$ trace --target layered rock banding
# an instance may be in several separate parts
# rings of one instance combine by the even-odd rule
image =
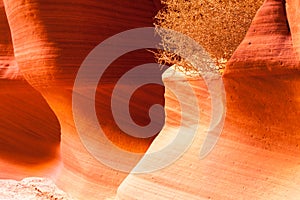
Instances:
[[[295,6],[299,1],[266,0],[257,13],[245,38],[227,64],[223,79],[225,85],[227,106],[225,125],[218,143],[209,155],[203,159],[199,159],[199,154],[208,125],[210,109],[204,82],[200,79],[189,80],[198,95],[199,106],[202,110],[204,116],[200,119],[202,123],[196,138],[190,149],[179,159],[173,164],[161,170],[149,174],[129,175],[120,186],[118,192],[119,199],[236,199],[296,199],[300,197],[299,187],[300,181],[299,164],[300,142],[298,117],[300,112],[299,102],[300,78],[299,69],[298,40],[299,33],[296,31],[299,23],[295,14]],[[155,151],[172,140],[174,132],[178,131],[178,126],[167,123],[165,127],[149,148],[149,152]],[[166,87],[166,112],[180,113],[177,103]],[[170,77],[164,81],[169,81]],[[173,85],[183,83],[178,82]]]
[[[10,96],[4,104],[13,99],[15,104],[28,108],[25,112],[37,119],[47,119],[44,126],[39,123],[25,121],[13,115],[9,120],[25,127],[30,124],[36,129],[28,131],[41,143],[35,144],[33,139],[26,139],[24,134],[18,130],[8,128],[9,134],[3,136],[3,143],[20,138],[21,146],[25,146],[27,150],[20,153],[20,158],[15,154],[11,156],[8,152],[19,148],[18,144],[9,145],[3,151],[1,158],[1,178],[8,178],[21,179],[28,176],[45,176],[53,178],[58,186],[76,198],[102,199],[114,196],[117,188],[126,175],[101,164],[88,152],[82,144],[75,128],[72,112],[72,89],[77,71],[82,62],[91,50],[102,41],[115,34],[133,28],[153,26],[153,18],[160,7],[159,1],[84,1],[80,0],[52,1],[37,0],[29,1],[5,1],[1,7],[2,11],[4,6],[9,26],[3,26],[6,34],[2,35],[9,44],[13,43],[13,52],[11,44],[10,55],[15,59],[24,82],[22,90],[28,91],[24,84],[28,82],[31,89],[41,96],[27,95],[16,92],[15,96],[31,101],[33,105],[29,105],[15,102],[16,97]],[[123,73],[140,64],[154,62],[153,54],[145,50],[129,53],[119,58],[112,64],[99,83],[99,89],[96,95],[97,113],[107,135],[113,143],[128,151],[143,152],[147,149],[153,138],[143,139],[137,139],[125,134],[114,126],[110,106],[110,96],[115,83]],[[45,148],[51,144],[52,130],[56,131],[58,140],[56,147],[57,153],[47,157],[46,161],[29,165],[32,161],[30,157],[33,153],[30,151],[41,152],[36,146],[40,144]],[[139,98],[152,91],[153,96],[147,99],[146,104],[158,103],[163,104],[163,88],[149,85],[135,92],[135,96]],[[135,104],[132,109],[133,116],[136,112],[137,123],[144,124],[149,120],[146,112],[139,110]],[[55,114],[55,121],[43,111],[48,104]],[[11,162],[7,157],[13,157],[17,161]],[[40,102],[44,100],[48,101],[46,105]],[[0,22],[6,23],[6,19]],[[2,115],[7,115],[8,111]],[[141,117],[140,113],[145,113]],[[33,132],[38,129],[38,133]],[[42,116],[36,115],[36,112]],[[24,116],[28,120],[28,116]]]
[[[211,107],[208,93],[205,84],[201,78],[188,78],[188,82],[196,93],[201,111],[199,130],[192,146],[180,159],[166,168],[156,172],[140,175],[129,175],[113,170],[97,161],[83,146],[76,131],[73,119],[71,97],[73,83],[79,66],[90,50],[108,37],[127,29],[152,25],[152,18],[160,4],[150,1],[110,1],[105,2],[70,0],[55,2],[46,0],[16,1],[3,0],[9,25],[1,19],[1,44],[1,63],[14,63],[0,66],[4,95],[11,93],[4,102],[3,108],[7,105],[18,105],[28,108],[23,111],[42,121],[33,124],[25,121],[29,116],[12,115],[4,125],[13,120],[19,124],[32,125],[30,133],[34,133],[35,143],[30,134],[21,134],[20,130],[7,126],[0,137],[5,148],[1,149],[1,178],[21,179],[27,176],[47,176],[52,178],[58,186],[74,197],[81,199],[103,199],[114,198],[119,187],[117,198],[123,199],[294,199],[300,196],[298,188],[300,183],[299,164],[299,125],[297,118],[299,114],[299,93],[300,87],[299,72],[299,22],[297,12],[299,1],[293,0],[282,1],[274,0],[267,0],[254,19],[246,37],[229,62],[223,78],[227,97],[227,115],[224,129],[216,147],[205,159],[199,161],[199,153],[210,118]],[[110,116],[109,99],[116,80],[135,65],[153,61],[153,55],[139,51],[121,58],[112,64],[112,68],[107,72],[99,86],[96,100],[99,104],[98,117],[103,125],[113,123],[111,117],[103,118],[103,116]],[[149,151],[154,151],[163,146],[171,140],[180,124],[180,106],[173,94],[166,87],[166,123],[162,131],[152,144]],[[146,150],[153,139],[137,140],[107,125],[108,137],[118,146],[128,150],[141,152]],[[185,81],[171,81],[176,74],[165,79],[166,85],[170,84],[174,86],[181,84]],[[137,92],[136,96],[143,97],[148,92],[145,88]],[[22,139],[21,146],[12,142],[16,138]],[[155,93],[161,94],[162,90],[153,85]],[[10,116],[12,110],[2,112],[3,116]],[[20,148],[12,154],[8,152],[12,149]],[[42,153],[34,157],[32,151]],[[163,98],[155,99],[163,104]],[[15,103],[16,98],[23,103]],[[52,152],[50,156],[42,152]],[[186,91],[177,91],[185,95]],[[194,116],[191,108],[190,117]],[[60,149],[56,148],[60,141]],[[9,106],[15,112],[16,108]],[[5,19],[3,11],[1,17]]]
[[[292,7],[291,2],[286,5],[285,1],[266,1],[263,7],[260,8],[245,38],[231,58],[226,70],[226,74],[245,75],[264,75],[288,73],[297,73],[299,70],[299,55],[295,52],[299,51],[299,46],[298,42],[299,34],[296,30],[298,25],[296,25],[297,19],[290,14],[288,8]]]
[[[9,27],[3,5],[0,8],[1,12],[0,15],[1,19],[0,24],[0,82],[1,90],[0,94],[1,100],[1,110],[0,114],[1,118],[1,138],[0,153],[2,157],[13,162],[18,162],[27,165],[34,165],[38,163],[44,163],[56,157],[57,157],[57,151],[60,141],[60,126],[56,117],[41,94],[39,93],[25,80],[20,72],[19,68],[14,56],[14,51]],[[1,171],[2,175],[9,171],[13,171],[12,166],[8,167],[4,167],[8,163],[1,165],[3,168]],[[18,173],[16,172],[15,176],[17,177]]]

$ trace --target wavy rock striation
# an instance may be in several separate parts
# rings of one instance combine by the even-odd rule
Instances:
[[[0,178],[22,179],[28,176],[44,176],[52,178],[58,186],[75,198],[82,199],[105,199],[114,198],[116,194],[118,199],[290,199],[294,199],[300,196],[299,188],[300,184],[299,161],[300,145],[298,116],[300,112],[299,45],[299,18],[297,14],[300,1],[292,0],[283,1],[275,0],[267,0],[258,12],[244,40],[228,63],[223,79],[226,91],[227,111],[224,128],[217,144],[211,153],[203,159],[198,158],[209,126],[212,109],[209,92],[202,78],[184,77],[171,69],[164,75],[166,105],[165,109],[167,116],[164,128],[151,145],[147,153],[154,152],[163,148],[172,141],[181,127],[186,131],[197,127],[197,134],[189,149],[175,162],[165,168],[151,173],[130,175],[112,169],[102,164],[91,155],[82,143],[76,129],[72,111],[72,88],[76,74],[83,60],[94,47],[107,38],[124,30],[152,25],[152,19],[160,5],[157,1],[146,1],[114,0],[110,1],[74,0],[53,1],[47,0],[4,0],[4,4],[0,3],[1,12],[0,31],[0,59],[1,109],[1,119]],[[116,145],[130,152],[145,152],[154,138],[140,139],[130,137],[114,126],[110,105],[111,92],[117,80],[125,73],[137,65],[153,61],[153,56],[147,51],[135,51],[120,57],[112,64],[100,81],[96,96],[97,114],[107,136]],[[137,91],[135,95],[148,106],[140,111],[134,102],[133,110],[137,115],[136,120],[141,124],[147,124],[148,117],[138,114],[146,111],[153,102],[163,104],[163,89],[151,85]],[[195,112],[195,107],[191,106],[191,90],[195,93],[200,113]],[[85,110],[81,107],[82,121],[88,122],[90,117],[85,115]],[[188,112],[183,113],[186,120],[182,121],[182,106],[188,108]],[[179,102],[172,90],[186,100]],[[157,162],[163,161],[171,155],[163,155]],[[87,132],[94,129],[86,125]],[[186,85],[190,85],[189,92],[185,89]]]
[[[0,156],[11,163],[17,162],[32,166],[38,163],[44,163],[52,159],[57,156],[57,151],[60,141],[60,126],[56,117],[41,94],[36,91],[23,77],[20,71],[14,56],[14,51],[9,27],[3,5],[0,8],[0,66],[0,85],[1,89],[0,94],[0,105],[1,109],[0,114],[0,125],[1,135]],[[5,162],[1,165],[1,176],[13,171],[13,167]],[[17,172],[13,175],[8,175],[16,178],[19,174]]]
[[[299,189],[300,181],[299,163],[300,143],[298,118],[300,111],[300,83],[298,47],[298,18],[296,12],[299,1],[287,1],[286,7],[284,1],[274,0],[266,0],[256,15],[246,37],[238,48],[229,62],[223,77],[226,93],[226,116],[224,128],[217,144],[208,156],[203,159],[199,159],[199,154],[208,126],[211,111],[205,84],[201,79],[189,80],[190,84],[196,92],[202,115],[201,122],[194,142],[185,154],[171,165],[161,170],[144,174],[130,174],[123,182],[118,190],[118,199],[225,199],[297,199],[300,195]],[[167,121],[175,118],[175,124],[179,124],[180,116],[179,102],[168,91],[170,79],[176,80],[176,75],[164,80],[166,87],[166,103]],[[149,148],[148,153],[159,150],[163,146],[171,142],[179,128],[167,122],[165,127]],[[179,87],[185,81],[177,81],[172,85],[178,88],[177,92],[183,95],[187,92]],[[196,115],[191,111],[190,116]],[[160,159],[166,159],[163,155]]]
[[[18,78],[19,72],[18,67],[15,61],[14,56],[13,47],[11,38],[10,29],[7,21],[6,16],[5,10],[3,5],[0,5],[0,78],[3,79],[14,79]]]
[[[9,57],[0,61],[15,60],[18,66],[13,66],[20,71],[22,82],[8,82],[9,77],[14,77],[17,72],[11,72],[13,68],[0,67],[0,76],[5,78],[5,88],[1,87],[1,97],[11,93],[1,103],[7,110],[1,111],[4,127],[1,123],[1,158],[0,162],[1,170],[0,174],[1,178],[8,178],[21,179],[28,176],[45,176],[53,178],[58,186],[76,198],[83,199],[104,199],[115,195],[118,186],[127,174],[116,171],[100,163],[86,150],[81,141],[75,127],[72,110],[72,89],[76,74],[81,64],[91,50],[101,42],[117,33],[133,28],[153,26],[153,18],[160,7],[159,1],[132,1],[128,0],[122,1],[117,0],[109,1],[77,0],[51,1],[45,0],[17,1],[4,0],[1,4],[1,42],[4,41],[0,56]],[[137,65],[154,61],[152,53],[144,50],[129,53],[117,59],[102,78],[96,95],[97,115],[107,135],[114,144],[128,151],[139,152],[145,152],[154,137],[147,139],[137,139],[127,135],[115,126],[112,116],[110,105],[111,92],[117,80],[125,73]],[[138,123],[143,124],[149,122],[149,117],[139,113],[147,113],[141,103],[151,104],[156,103],[164,104],[163,87],[149,86],[138,90],[134,95],[139,99],[147,94],[149,98],[139,103],[134,102],[131,110]],[[35,162],[38,157],[41,161]],[[89,120],[82,116],[83,120]]]
[[[291,1],[287,3],[281,0],[267,0],[264,4],[258,11],[249,29],[245,38],[240,45],[231,58],[227,66],[225,74],[242,75],[242,76],[249,75],[264,75],[288,73],[299,72],[299,57],[296,52],[299,51],[299,31],[297,31],[298,23],[293,10],[289,10],[288,7],[296,8],[293,4],[298,1]]]

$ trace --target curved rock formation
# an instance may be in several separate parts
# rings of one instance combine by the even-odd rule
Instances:
[[[12,116],[9,120],[25,127],[30,124],[36,129],[28,131],[34,136],[39,135],[46,137],[46,141],[41,141],[37,144],[33,143],[34,139],[25,139],[25,135],[20,130],[10,129],[9,131],[15,133],[2,138],[1,142],[5,143],[9,140],[20,139],[21,146],[26,146],[27,151],[23,151],[24,155],[19,158],[14,155],[15,162],[8,161],[6,157],[11,157],[6,151],[16,149],[15,145],[7,147],[1,157],[1,166],[10,166],[1,171],[1,178],[10,178],[21,179],[28,176],[47,176],[53,178],[59,187],[78,199],[104,199],[115,195],[118,186],[127,174],[113,170],[97,161],[86,149],[82,144],[75,128],[72,111],[72,88],[77,71],[85,58],[92,49],[105,39],[118,33],[132,28],[152,26],[153,18],[160,6],[159,1],[139,1],[133,2],[129,0],[121,1],[92,1],[80,0],[50,1],[38,0],[28,1],[18,0],[14,1],[4,0],[4,5],[8,20],[14,51],[14,55],[21,73],[25,80],[21,85],[25,87],[26,81],[41,93],[57,117],[59,125],[43,111],[48,105],[42,102],[41,96],[20,95],[16,92],[12,99],[18,96],[31,102],[34,106],[20,103],[16,104],[29,109],[19,111],[34,115],[35,119],[47,119],[45,127],[40,123],[24,121],[24,119],[30,120],[31,116],[20,117]],[[119,58],[111,65],[109,70],[100,82],[96,100],[98,117],[103,125],[106,133],[112,142],[124,149],[135,152],[144,152],[154,138],[146,139],[137,139],[125,134],[114,126],[110,106],[110,96],[115,83],[122,74],[137,65],[154,61],[153,54],[145,50],[130,53]],[[48,164],[42,161],[42,165],[28,166],[20,161],[28,162],[27,156],[32,154],[32,150],[40,153],[42,151],[36,149],[36,145],[42,144],[46,148],[51,142],[51,130],[61,129],[56,136],[61,139],[59,155],[52,156]],[[163,104],[163,89],[156,86],[148,86],[143,90],[139,90],[135,95],[139,97],[148,94],[154,90],[153,97],[147,99],[146,104],[158,103]],[[138,123],[147,123],[149,117],[145,114],[141,117],[137,114]],[[132,113],[141,113],[140,109],[133,107]],[[7,114],[13,111],[8,111],[3,114]],[[0,29],[5,31],[9,33],[7,29]],[[5,39],[9,40],[7,33]],[[28,87],[22,90],[28,91]]]
[[[189,80],[190,84],[198,94],[198,100],[202,113],[201,123],[195,141],[186,153],[173,164],[161,170],[146,174],[129,175],[120,186],[118,192],[118,199],[229,199],[297,199],[300,195],[299,187],[300,183],[299,163],[300,143],[298,118],[300,111],[299,93],[300,89],[299,58],[295,53],[298,49],[298,34],[297,27],[299,23],[295,14],[290,13],[300,1],[288,1],[287,18],[284,1],[276,0],[266,0],[254,19],[247,35],[229,62],[223,77],[226,93],[227,106],[225,126],[217,144],[210,154],[202,160],[198,157],[208,125],[210,112],[208,96],[204,82],[200,79]],[[171,141],[179,127],[168,122],[162,131],[149,148],[149,153],[157,150]],[[179,102],[168,92],[168,78],[166,82],[166,110],[169,121],[171,117],[179,124],[180,119],[178,106]],[[176,81],[175,86],[185,83]],[[187,91],[180,90],[176,92],[183,94]]]
[[[5,161],[1,162],[1,176],[18,177],[18,172],[11,174],[10,172],[14,171],[14,162],[21,163],[32,166],[37,164],[44,163],[57,157],[57,151],[60,141],[60,127],[56,117],[44,99],[21,75],[16,61],[15,61],[12,42],[9,27],[4,10],[3,5],[0,8],[0,71],[0,104],[1,108],[0,115],[0,123],[1,139],[0,152],[1,158],[5,158],[5,160],[9,160],[10,165]]]
[[[229,62],[223,78],[225,85],[227,101],[227,115],[223,132],[216,146],[208,156],[200,161],[199,154],[210,119],[211,108],[209,94],[202,79],[198,78],[190,78],[186,81],[178,79],[172,80],[176,75],[171,73],[165,78],[166,90],[165,94],[167,119],[164,127],[147,152],[152,152],[162,148],[172,140],[180,127],[188,129],[199,126],[195,140],[186,153],[170,166],[152,173],[136,175],[119,172],[100,163],[84,147],[76,130],[72,110],[72,88],[77,71],[85,57],[94,47],[107,38],[122,31],[137,27],[151,26],[153,17],[159,4],[155,1],[146,1],[114,0],[110,1],[74,0],[53,1],[47,0],[4,0],[5,11],[7,15],[9,27],[6,22],[2,4],[0,28],[1,63],[18,63],[18,65],[2,64],[0,76],[2,106],[1,117],[6,120],[1,126],[1,178],[21,179],[28,176],[45,176],[54,179],[57,185],[72,196],[81,199],[105,199],[114,198],[119,186],[117,198],[124,199],[294,199],[300,196],[298,188],[300,184],[299,163],[300,144],[298,118],[300,109],[299,104],[300,81],[299,76],[299,34],[298,30],[299,22],[297,12],[299,1],[293,0],[282,1],[276,0],[267,0],[257,14],[246,37]],[[144,51],[136,51],[118,58],[110,67],[100,81],[96,97],[97,113],[108,137],[115,145],[132,152],[144,152],[155,137],[141,140],[131,137],[114,127],[110,105],[110,97],[116,81],[126,72],[137,65],[153,61],[153,55]],[[144,87],[134,94],[146,100],[147,107],[154,102],[163,104],[162,89],[155,86],[149,86],[151,93]],[[201,112],[199,117],[189,103],[187,91],[180,87],[187,84],[191,85],[196,95]],[[190,112],[184,114],[190,118],[181,124],[180,103],[188,107]],[[181,95],[186,97],[186,101],[179,103],[170,90],[171,86],[176,88]],[[148,116],[137,116],[138,123],[147,124]],[[194,124],[198,116],[201,124]],[[88,121],[87,117],[83,115],[82,120]],[[153,94],[158,94],[156,98],[150,98]],[[93,127],[85,127],[88,132]]]
[[[299,51],[299,45],[297,40],[299,34],[297,30],[297,19],[292,17],[292,13],[288,12],[287,8],[292,7],[291,2],[285,6],[285,1],[279,0],[267,0],[264,4],[258,11],[256,16],[253,21],[251,26],[249,29],[245,38],[240,45],[231,58],[227,66],[225,74],[243,75],[267,75],[271,74],[294,73],[299,71],[299,56],[296,55],[296,51]]]

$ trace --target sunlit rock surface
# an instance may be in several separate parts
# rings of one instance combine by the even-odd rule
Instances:
[[[283,1],[267,0],[258,12],[244,40],[233,55],[227,66],[223,77],[226,93],[226,116],[224,128],[217,144],[210,154],[201,160],[199,154],[204,140],[210,118],[210,102],[205,83],[200,79],[188,80],[196,92],[201,111],[200,126],[193,144],[183,156],[168,167],[151,173],[141,174],[131,174],[123,181],[118,190],[118,199],[214,199],[218,200],[241,199],[298,199],[300,195],[300,173],[299,169],[300,138],[299,134],[300,126],[298,119],[300,112],[300,83],[298,47],[298,22],[295,14],[298,1],[287,1],[287,11]],[[173,85],[169,85],[170,78],[164,80],[166,87],[166,102],[167,122],[165,127],[149,148],[148,153],[156,151],[173,140],[175,132],[179,130],[180,114],[179,103],[169,91],[168,87],[173,86],[178,89],[178,93],[183,95],[187,92],[179,87],[185,81],[176,81]],[[196,115],[191,111],[190,116]],[[169,121],[176,121],[175,125]],[[173,75],[174,81],[177,75]],[[161,159],[166,159],[162,155]]]
[[[20,0],[4,0],[4,4],[0,1],[1,16],[0,27],[0,61],[1,109],[0,178],[20,180],[26,177],[50,177],[60,189],[79,199],[115,199],[143,199],[299,199],[300,193],[299,125],[298,121],[300,106],[299,51],[299,18],[297,14],[300,1],[290,0],[285,1],[267,0],[254,19],[246,37],[228,63],[223,79],[227,99],[225,126],[217,144],[211,153],[203,159],[198,158],[210,122],[211,106],[210,96],[204,81],[200,78],[175,79],[178,74],[172,72],[165,76],[166,125],[151,145],[154,137],[142,140],[131,137],[114,127],[110,107],[110,97],[116,81],[127,71],[137,65],[154,61],[153,55],[145,51],[125,55],[112,64],[112,68],[104,76],[96,95],[96,101],[98,118],[105,128],[108,138],[119,147],[135,152],[145,152],[150,145],[148,153],[163,147],[172,140],[180,127],[188,129],[198,126],[197,134],[190,148],[177,161],[165,168],[154,172],[139,175],[123,173],[102,164],[91,155],[82,144],[75,127],[72,111],[72,88],[76,73],[81,63],[90,51],[103,40],[119,32],[136,27],[152,26],[154,16],[160,6],[156,1],[95,1],[69,0],[59,1],[37,0],[26,1]],[[163,104],[163,89],[155,87],[139,90],[136,95],[149,105],[153,102]],[[183,88],[188,83],[196,95],[200,112],[200,117],[189,104],[190,93]],[[189,118],[182,122],[180,103],[188,107],[190,112],[184,113]],[[187,99],[183,102],[179,102],[169,89],[176,88],[178,93]],[[139,113],[147,113],[148,109],[143,112],[136,111],[141,124],[147,123],[148,118]],[[7,182],[4,183],[5,192],[13,192],[14,189],[6,190]],[[35,191],[27,195],[39,195],[40,191]],[[54,190],[52,186],[45,192]],[[199,124],[194,124],[198,117]],[[11,182],[14,187],[16,182]]]
[[[295,13],[295,9],[300,6],[293,5],[298,1],[288,1],[272,0],[273,1],[267,0],[264,4],[258,11],[246,36],[227,64],[226,74],[241,75],[243,76],[248,75],[270,75],[288,73],[295,73],[299,72],[299,53],[299,19]]]
[[[85,1],[80,0],[50,1],[38,0],[28,1],[18,0],[14,1],[6,0],[1,3],[1,24],[0,75],[1,116],[0,177],[19,180],[30,176],[51,177],[59,187],[76,198],[83,199],[103,199],[114,196],[118,187],[127,174],[116,171],[100,163],[88,152],[81,142],[74,123],[72,109],[72,88],[77,71],[85,58],[92,49],[109,37],[120,32],[133,28],[153,26],[153,18],[160,7],[159,1],[118,1]],[[96,99],[97,109],[97,114],[104,128],[105,132],[112,142],[124,149],[135,152],[145,152],[154,138],[140,140],[124,134],[113,122],[110,104],[111,93],[117,80],[126,72],[137,65],[145,63],[154,62],[153,54],[144,50],[127,54],[117,59],[110,67],[99,86]],[[139,99],[144,96],[150,95],[146,103],[151,105],[155,102],[163,105],[163,88],[150,85],[137,91],[134,95]],[[141,124],[147,123],[148,116],[145,108],[136,107],[134,100],[132,109]],[[151,99],[153,92],[156,97]]]

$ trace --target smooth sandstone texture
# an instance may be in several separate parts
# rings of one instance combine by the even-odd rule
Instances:
[[[143,175],[129,175],[121,185],[118,191],[118,198],[125,199],[299,199],[299,126],[297,118],[299,114],[299,89],[298,59],[293,50],[297,51],[297,13],[294,7],[299,1],[287,1],[287,18],[291,33],[287,27],[284,2],[271,0],[265,3],[255,18],[247,36],[228,65],[224,80],[227,98],[227,116],[224,130],[216,147],[205,159],[199,161],[199,152],[209,123],[211,109],[209,95],[202,79],[189,79],[188,83],[192,86],[197,96],[201,110],[199,130],[192,147],[175,163],[160,171]],[[55,3],[48,1],[5,1],[6,11],[11,30],[18,64],[27,81],[43,95],[58,118],[61,129],[54,119],[50,123],[48,115],[40,111],[46,109],[45,113],[51,113],[43,103],[39,93],[30,94],[21,99],[21,92],[29,88],[12,87],[11,82],[4,82],[7,88],[2,91],[12,91],[11,97],[4,101],[4,106],[13,109],[4,112],[3,116],[9,116],[15,112],[13,99],[20,99],[20,110],[27,108],[26,113],[35,113],[33,119],[47,119],[43,125],[33,127],[37,131],[34,135],[48,136],[34,144],[32,138],[24,139],[26,134],[18,134],[20,129],[15,131],[8,126],[7,136],[0,139],[3,144],[13,144],[4,150],[0,162],[1,169],[0,174],[2,178],[12,177],[18,179],[31,175],[48,176],[52,177],[60,187],[75,197],[83,199],[102,199],[114,197],[118,186],[127,175],[110,169],[96,161],[82,146],[75,129],[71,109],[71,90],[76,72],[82,60],[92,48],[107,37],[121,30],[139,26],[148,26],[151,21],[152,12],[145,17],[134,18],[137,7],[148,11],[148,5],[154,10],[154,4],[142,3],[137,6],[128,1],[104,3],[100,5],[93,1],[75,1]],[[164,129],[155,140],[149,151],[155,151],[170,142],[180,126],[180,106],[167,87],[165,92],[167,117]],[[110,139],[123,148],[127,148],[132,151],[144,151],[152,140],[140,141],[120,135],[113,137],[117,130],[113,130]],[[60,154],[54,152],[47,160],[32,164],[32,151],[41,152],[38,148],[47,144],[55,149],[60,128],[61,145]],[[111,70],[98,92],[98,102],[107,100],[114,84],[106,82],[114,80],[130,67]],[[115,66],[128,63],[140,64],[135,54],[130,58],[116,62]],[[27,125],[40,124],[28,122],[29,117],[25,116],[26,121],[16,118],[19,114],[8,120]],[[194,109],[190,107],[190,120],[181,124],[188,129],[194,120]],[[99,104],[105,107],[98,111],[100,117],[109,115],[109,104]],[[182,81],[174,82],[171,77],[164,82],[170,87],[181,86]],[[19,147],[19,143],[25,146],[10,156],[10,150]],[[30,105],[22,103],[22,99],[30,99]],[[188,93],[183,89],[178,91],[183,96]],[[141,52],[142,61],[146,61],[144,52]],[[54,146],[49,142],[54,135]],[[141,91],[140,96],[145,95],[146,91]],[[14,144],[17,139],[23,141]],[[50,134],[54,126],[54,134]],[[116,5],[112,11],[111,5]],[[106,15],[100,13],[106,11]]]
[[[14,56],[13,48],[10,31],[3,5],[0,8],[0,88],[0,105],[1,109],[0,114],[0,124],[1,138],[0,142],[1,168],[1,177],[8,176],[12,178],[16,178],[20,175],[17,171],[13,174],[15,163],[21,163],[32,167],[42,163],[46,163],[50,160],[57,157],[57,151],[60,141],[60,126],[56,117],[41,94],[36,91],[23,77],[20,72]]]
[[[233,55],[227,65],[225,74],[243,75],[241,76],[250,75],[270,75],[286,73],[297,73],[299,70],[299,57],[296,53],[299,49],[299,31],[296,31],[299,20],[296,19],[297,14],[292,12],[290,13],[289,7],[295,7],[291,4],[299,1],[291,1],[285,4],[285,1],[277,0],[267,0],[259,10],[250,27],[245,38]]]
[[[3,136],[2,143],[15,144],[7,147],[1,157],[1,178],[8,178],[21,179],[28,176],[45,176],[53,178],[57,185],[75,198],[84,199],[103,199],[115,196],[117,187],[128,174],[116,171],[102,164],[91,155],[82,144],[74,124],[72,109],[72,88],[76,74],[83,60],[94,47],[107,38],[122,31],[134,28],[152,26],[153,18],[160,6],[159,1],[132,1],[128,0],[120,1],[67,0],[63,1],[33,0],[27,1],[19,0],[13,1],[5,0],[4,4],[14,49],[14,55],[21,73],[25,80],[38,92],[36,96],[28,95],[21,96],[21,91],[28,91],[28,88],[12,89],[15,93],[6,102],[19,98],[30,100],[31,104],[13,103],[13,105],[25,106],[26,110],[19,109],[21,113],[26,113],[31,116],[19,117],[13,116],[8,120],[23,127],[32,125],[35,131],[29,130],[34,139],[27,139],[26,134],[19,130],[14,130],[7,126],[8,134]],[[117,128],[113,122],[110,104],[111,92],[117,80],[126,72],[137,65],[154,61],[153,54],[145,50],[130,53],[118,58],[102,78],[96,96],[97,114],[100,122],[104,127],[105,132],[112,142],[126,150],[136,152],[145,152],[154,137],[147,139],[137,139],[127,135]],[[155,103],[164,104],[163,88],[151,85],[138,90],[135,95],[139,98],[149,95],[145,103],[151,105]],[[138,123],[145,124],[149,119],[145,108],[139,104],[133,102],[132,111],[136,116]],[[33,151],[41,153],[49,146],[53,148],[46,153],[52,152],[45,161],[32,164],[31,156]],[[18,144],[25,146],[26,151],[21,147],[21,153],[17,154],[14,150]],[[49,105],[55,114],[54,120],[47,111]],[[3,116],[13,113],[16,108],[9,106],[13,111],[6,111]],[[32,118],[44,121],[38,123],[30,119]],[[39,135],[44,138],[35,142]],[[18,141],[16,144],[6,141]],[[42,144],[42,152],[38,147]],[[5,83],[6,88],[11,84]],[[43,103],[44,98],[48,104]],[[9,31],[5,29],[7,36]],[[9,91],[8,88],[1,91]],[[14,161],[8,160],[14,157]]]
[[[292,21],[294,28],[290,33],[287,25],[292,20],[296,20],[296,16],[287,10],[288,20],[285,14],[285,5],[283,1],[267,0],[256,15],[247,35],[229,62],[223,77],[226,93],[226,116],[224,128],[217,144],[210,154],[203,159],[198,158],[208,126],[211,110],[205,83],[200,79],[189,80],[190,84],[196,92],[201,111],[200,126],[193,144],[185,154],[173,164],[161,170],[150,173],[136,175],[130,174],[123,182],[119,188],[117,198],[122,199],[222,199],[300,199],[300,174],[299,169],[300,138],[299,134],[300,126],[298,119],[300,112],[300,89],[299,58],[295,52],[298,48],[296,26],[296,21]],[[177,92],[185,95],[186,91],[181,89],[178,85],[183,85],[184,81],[176,81],[173,85],[169,84],[170,80],[176,79],[176,75],[164,80],[166,87],[165,96],[166,100],[165,107],[167,115],[167,121],[175,121],[177,126],[168,122],[149,148],[148,152],[152,152],[171,142],[179,128],[180,120],[180,110],[179,103],[169,91],[168,86],[179,88]],[[289,6],[298,4],[300,1],[288,1]],[[191,117],[196,115],[191,111]]]

